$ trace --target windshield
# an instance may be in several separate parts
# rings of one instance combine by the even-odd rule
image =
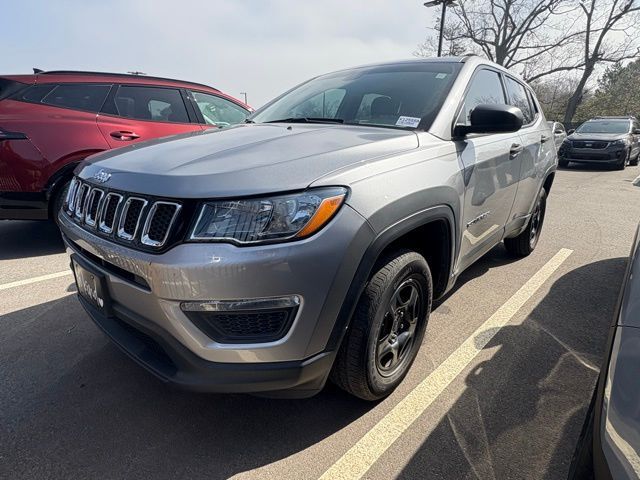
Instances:
[[[455,63],[435,63],[414,63],[358,68],[317,77],[293,89],[256,112],[250,119],[257,123],[283,121],[327,122],[413,129],[419,127],[427,130],[435,118],[462,65]]]
[[[592,133],[615,134],[621,134],[628,133],[630,128],[630,122],[626,120],[613,120],[609,121],[605,120],[600,120],[596,121],[590,121],[583,124],[575,130],[579,133]]]

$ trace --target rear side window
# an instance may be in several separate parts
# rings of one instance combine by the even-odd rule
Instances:
[[[232,102],[217,96],[194,91],[191,91],[193,98],[204,119],[206,124],[219,126],[221,127],[241,123],[247,118],[249,112]]]
[[[49,105],[93,112],[98,112],[101,108],[111,87],[110,85],[80,84],[72,83],[74,84],[64,84],[58,85],[54,88],[42,98],[41,103]],[[36,100],[27,100],[30,101],[38,101]]]
[[[180,123],[189,123],[189,119],[185,105],[181,94],[178,89],[138,86],[120,86],[114,98],[115,108],[117,115],[127,118],[152,121]]]
[[[40,103],[44,97],[52,91],[56,86],[55,84],[43,84],[41,85],[33,85],[18,94],[16,99],[25,101],[30,102]]]
[[[15,92],[26,86],[25,84],[18,82],[6,79],[0,78],[0,99],[6,98]]]
[[[534,118],[534,114],[527,95],[527,92],[524,86],[509,77],[506,77],[506,85],[509,98],[509,105],[517,107],[522,111],[524,118],[524,125],[528,124],[532,122]]]
[[[457,125],[470,125],[470,119],[471,113],[475,107],[481,104],[505,104],[506,102],[503,87],[498,73],[490,70],[481,69],[473,77],[469,89],[466,94],[462,109],[458,118]]]

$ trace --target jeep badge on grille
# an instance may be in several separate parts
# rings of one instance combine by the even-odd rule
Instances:
[[[97,183],[103,183],[107,182],[110,178],[112,174],[108,172],[101,168],[98,172],[93,175],[92,179]]]

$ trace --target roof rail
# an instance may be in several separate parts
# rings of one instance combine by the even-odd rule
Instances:
[[[116,73],[104,72],[86,71],[64,70],[54,70],[50,71],[40,71],[35,74],[42,75],[54,74],[57,75],[85,75],[106,76],[110,76],[134,78],[140,78],[142,77],[154,80],[158,80],[179,82],[207,88],[219,91],[219,89],[203,84],[195,82],[175,79],[163,77],[142,75],[129,73]]]
[[[592,118],[595,119],[615,119],[636,120],[638,119],[634,116],[628,115],[624,116],[596,116]]]

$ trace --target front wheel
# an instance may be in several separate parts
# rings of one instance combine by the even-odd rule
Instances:
[[[399,250],[380,261],[358,302],[350,327],[342,343],[331,374],[332,381],[347,392],[365,400],[377,400],[390,394],[400,383],[406,375],[416,356],[422,342],[431,308],[432,296],[432,280],[428,264],[422,255],[410,250]]]
[[[505,238],[504,243],[508,252],[514,256],[519,257],[524,257],[533,252],[538,242],[544,220],[546,209],[546,192],[543,187],[540,192],[528,224],[525,230],[517,236],[512,238]]]

